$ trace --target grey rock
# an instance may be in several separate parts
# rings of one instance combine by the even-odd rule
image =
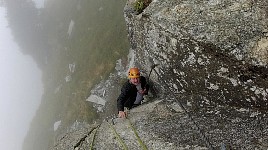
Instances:
[[[111,82],[103,81],[94,93],[106,100],[106,106],[102,116],[107,118],[95,124],[82,126],[78,129],[69,130],[62,136],[57,136],[54,149],[124,149],[123,142],[128,149],[142,149],[141,142],[149,149],[158,150],[178,150],[193,149],[197,150],[212,149],[234,149],[261,150],[268,149],[268,119],[267,115],[268,97],[268,79],[267,55],[268,47],[267,41],[268,14],[267,1],[263,0],[254,1],[248,0],[223,0],[219,1],[215,0],[204,1],[196,0],[155,0],[139,15],[134,12],[130,0],[126,5],[124,14],[128,29],[132,52],[136,59],[130,64],[137,64],[145,73],[149,72],[153,62],[159,64],[153,71],[150,77],[151,89],[154,97],[149,97],[141,106],[131,109],[128,115],[128,119],[119,119],[110,114],[116,107],[114,103],[117,96],[113,93],[119,93],[118,75],[111,75]],[[104,87],[106,92],[101,97],[101,92],[97,92]],[[135,131],[141,140],[139,143]],[[102,83],[112,83],[103,85]]]
[[[267,149],[268,131],[267,126],[268,120],[267,116],[263,114],[252,118],[249,116],[256,111],[242,111],[236,108],[219,106],[216,108],[208,108],[190,112],[178,112],[168,108],[168,107],[177,103],[176,101],[170,102],[165,99],[164,99],[145,104],[130,110],[127,119],[115,118],[101,121],[98,127],[93,127],[94,125],[85,126],[81,129],[67,133],[65,136],[61,137],[54,149],[70,149],[75,147],[79,149],[90,149],[92,145],[92,149],[124,149],[120,141],[121,139],[128,149],[143,149],[139,142],[134,130],[136,131],[143,144],[149,149],[160,150],[164,149],[169,150],[194,149],[209,149],[209,145],[206,145],[206,140],[209,142],[213,149],[219,149],[224,147],[227,149]],[[200,133],[204,134],[203,138]],[[190,113],[191,118],[188,117]],[[94,138],[94,142],[91,144]],[[57,147],[62,146],[61,148]]]
[[[136,15],[128,11],[129,7],[125,6],[125,18],[129,32],[130,42],[136,55],[136,60],[145,72],[149,72],[150,68],[151,60],[158,60],[159,65],[151,75],[151,79],[159,83],[159,89],[163,89],[163,82],[167,84],[164,88],[169,88],[175,93],[180,93],[188,99],[194,101],[194,103],[204,103],[201,105],[227,105],[231,106],[264,109],[268,109],[268,68],[267,61],[268,55],[267,32],[268,22],[267,1],[261,0],[255,3],[249,0],[244,0],[234,1],[230,0],[214,1],[207,1],[191,0],[181,1],[173,0],[169,1],[163,0],[154,0],[141,14]]]

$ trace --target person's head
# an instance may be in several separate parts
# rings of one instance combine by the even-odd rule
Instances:
[[[140,82],[140,73],[138,68],[130,68],[128,75],[128,79],[129,78],[131,83],[135,85],[138,85]]]

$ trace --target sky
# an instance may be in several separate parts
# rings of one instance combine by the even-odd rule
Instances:
[[[45,0],[33,0],[35,3],[37,8],[43,8],[44,6],[44,4]]]
[[[6,13],[4,8],[0,7],[0,150],[21,150],[23,140],[26,135],[29,128],[30,123],[41,101],[41,97],[43,93],[43,88],[41,80],[41,72],[31,57],[27,55],[23,55],[19,50],[18,45],[14,42],[6,19],[5,20]]]

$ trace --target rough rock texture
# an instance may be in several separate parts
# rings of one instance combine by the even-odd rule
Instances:
[[[154,0],[141,14],[137,14],[132,7],[133,0],[128,2],[124,11],[129,33],[129,38],[132,46],[130,66],[136,65],[142,69],[143,73],[149,72],[152,64],[161,64],[153,70],[150,80],[152,85],[151,92],[157,93],[157,97],[147,97],[148,102],[129,111],[128,119],[120,119],[113,117],[98,121],[93,125],[82,125],[56,137],[55,145],[52,149],[127,149],[142,149],[141,142],[149,149],[157,150],[216,149],[228,149],[264,150],[268,149],[268,118],[267,114],[268,104],[268,30],[268,2],[263,0],[209,0],[205,1],[195,0]],[[120,91],[117,87],[120,83],[119,75],[111,75],[109,81],[101,82],[92,93],[106,100],[106,104],[103,110],[103,116],[113,116],[115,107],[115,93]],[[114,83],[112,84],[104,84],[105,92],[101,88],[102,83]],[[141,139],[139,143],[137,136]]]
[[[147,149],[158,150],[180,150],[193,149],[197,150],[216,149],[256,149],[263,150],[268,148],[268,131],[267,126],[268,120],[267,116],[260,115],[257,111],[239,110],[235,108],[219,106],[218,107],[204,110],[203,109],[191,114],[191,119],[183,110],[179,105],[178,101],[167,98],[154,101],[133,109],[128,114],[128,119],[112,118],[114,119],[103,120],[99,125],[95,124],[91,125],[84,125],[72,130],[58,137],[56,144],[52,149],[57,150],[76,149],[74,150],[95,149],[105,150],[116,149],[114,150],[124,149],[143,150],[142,143]],[[141,142],[137,141],[140,137]],[[204,137],[203,137],[199,134],[204,134]],[[134,135],[136,131],[138,135]],[[206,142],[210,143],[207,146]]]
[[[154,0],[141,14],[137,15],[132,11],[132,5],[128,4],[125,9],[125,16],[129,32],[131,45],[135,52],[137,60],[141,66],[149,71],[150,67],[148,64],[152,63],[161,63],[156,69],[160,76],[153,79],[156,81],[162,81],[167,82],[169,87],[176,93],[183,93],[189,99],[195,101],[205,101],[204,105],[212,105],[225,104],[234,106],[263,109],[267,110],[268,102],[268,69],[267,65],[268,61],[268,1],[236,0],[224,0],[220,1],[214,0],[205,1],[195,0]]]
[[[140,106],[130,110],[128,114],[128,119],[121,119],[117,118],[114,112],[115,106],[111,103],[115,104],[114,98],[114,94],[118,89],[114,87],[117,84],[113,81],[120,81],[120,75],[112,74],[106,82],[101,82],[91,93],[107,100],[106,105],[102,113],[103,117],[109,116],[102,120],[96,120],[96,124],[91,124],[75,122],[70,128],[55,137],[55,143],[51,150],[84,150],[88,149],[107,150],[113,149],[117,150],[126,149],[131,149],[140,150],[144,149],[141,144],[151,150],[182,150],[193,149],[198,150],[215,149],[230,150],[228,149],[266,150],[268,147],[268,119],[267,114],[253,109],[248,109],[219,105],[215,106],[201,107],[196,104],[188,102],[182,104],[185,100],[182,96],[170,93],[164,94],[160,97],[145,97],[146,102]],[[99,91],[106,90],[105,94]],[[105,83],[114,83],[112,84],[103,84]],[[141,142],[139,142],[138,137],[140,138]],[[137,135],[134,134],[136,130]]]

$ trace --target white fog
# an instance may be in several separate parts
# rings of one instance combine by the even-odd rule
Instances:
[[[43,90],[41,79],[41,72],[33,60],[30,56],[24,55],[19,51],[19,48],[13,40],[10,29],[8,27],[7,21],[5,17],[6,13],[4,8],[0,7],[0,96],[0,150],[21,150],[24,137],[25,137],[31,121],[40,103]]]

